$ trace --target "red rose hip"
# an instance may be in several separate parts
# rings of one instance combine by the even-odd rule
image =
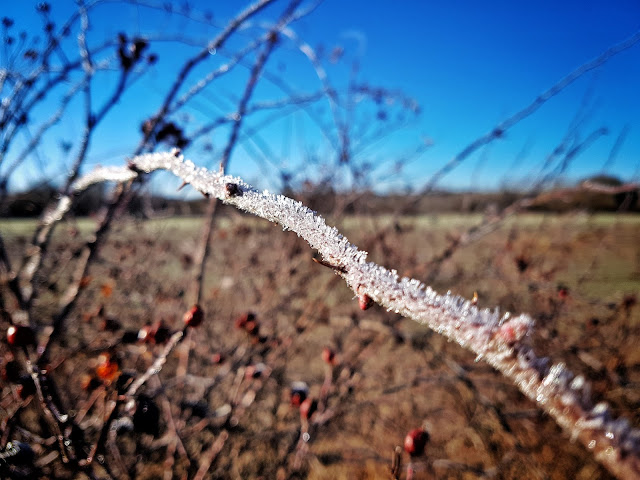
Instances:
[[[186,326],[189,327],[197,327],[203,322],[204,318],[204,311],[200,306],[196,304],[191,307],[184,315],[183,319]]]
[[[359,308],[362,310],[366,310],[370,308],[373,304],[373,300],[369,295],[365,294],[362,294],[358,296],[358,298]]]
[[[21,347],[33,344],[35,343],[35,337],[33,331],[30,327],[21,325],[11,325],[7,330],[7,341],[11,346]]]
[[[307,398],[309,391],[308,385],[304,382],[297,381],[299,382],[293,382],[291,385],[290,404],[294,407],[300,407]]]
[[[404,442],[404,449],[410,456],[415,457],[423,455],[427,443],[429,439],[429,434],[425,430],[421,429],[412,429],[406,436]]]
[[[336,358],[335,353],[332,349],[328,347],[324,347],[322,353],[322,358],[324,362],[330,365],[334,365],[336,361]]]

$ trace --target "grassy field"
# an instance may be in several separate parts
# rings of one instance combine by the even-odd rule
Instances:
[[[229,212],[219,222],[206,275],[205,324],[177,348],[161,373],[144,388],[163,410],[158,437],[123,431],[113,443],[120,460],[107,455],[113,470],[137,478],[159,478],[193,476],[222,429],[229,435],[205,478],[388,478],[391,453],[410,429],[425,425],[431,435],[426,457],[416,462],[416,478],[429,478],[428,465],[438,478],[607,479],[610,475],[506,380],[467,352],[414,323],[377,307],[362,312],[343,282],[328,269],[311,262],[313,252],[298,237],[264,221]],[[526,214],[509,219],[494,232],[456,250],[448,259],[437,260],[453,238],[481,220],[481,216],[442,215],[417,217],[347,217],[332,222],[354,243],[369,253],[369,259],[412,277],[429,280],[437,291],[451,291],[469,298],[477,291],[480,306],[530,313],[537,323],[532,342],[537,352],[565,364],[591,381],[594,399],[606,401],[637,428],[640,424],[640,307],[636,303],[640,289],[640,216],[568,214],[558,215]],[[52,355],[52,375],[63,388],[59,394],[67,408],[83,414],[82,423],[90,440],[98,434],[105,400],[114,387],[102,386],[96,394],[82,388],[82,377],[94,371],[99,354],[107,350],[117,357],[121,370],[143,371],[163,347],[159,345],[120,345],[122,331],[161,321],[172,329],[180,328],[183,311],[193,302],[188,296],[201,219],[173,218],[161,220],[120,222],[87,277],[79,305],[68,319],[66,333]],[[73,250],[89,235],[94,221],[83,220],[58,227],[42,273],[37,279],[40,291],[35,308],[40,324],[47,324],[74,270]],[[309,442],[299,447],[300,416],[288,400],[292,381],[306,381],[313,397],[324,400],[312,423]],[[16,263],[33,227],[31,221],[1,220],[0,230]],[[254,311],[260,326],[260,339],[234,327],[234,318]],[[54,458],[40,467],[44,476],[75,477]],[[26,406],[20,422],[43,438],[48,433],[32,420],[35,406]],[[12,410],[12,387],[3,383],[1,415]],[[337,364],[330,368],[320,357],[325,345],[337,352]],[[104,317],[118,319],[123,330],[103,331]],[[260,377],[245,373],[261,363],[266,367]],[[42,445],[42,455],[55,449]]]

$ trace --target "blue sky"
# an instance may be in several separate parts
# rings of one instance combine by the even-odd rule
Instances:
[[[358,82],[400,91],[420,105],[419,116],[406,115],[413,121],[381,141],[369,144],[358,159],[372,165],[379,190],[409,186],[419,190],[436,170],[474,140],[523,107],[571,71],[640,30],[640,1],[582,2],[339,1],[326,0],[291,28],[313,48],[331,52],[336,45],[344,48],[344,57],[334,65],[324,56],[326,70],[335,87],[344,91],[354,59],[359,63]],[[442,180],[441,187],[475,190],[524,185],[539,177],[544,160],[562,140],[575,117],[583,118],[572,140],[578,143],[603,126],[609,130],[571,163],[564,178],[570,182],[606,170],[627,180],[638,180],[640,166],[640,43],[609,60],[604,66],[585,75],[495,142],[480,150]],[[270,189],[279,185],[272,172],[282,166],[313,176],[322,174],[308,166],[310,156],[324,158],[333,154],[304,111],[295,111],[274,121],[266,114],[247,119],[246,126],[260,128],[258,147],[245,141],[234,151],[229,170]],[[135,84],[97,130],[86,165],[120,163],[139,141],[139,124],[156,110],[177,68],[198,48],[165,41],[151,46],[161,60]],[[113,3],[96,8],[88,40],[93,45],[122,31],[143,35],[182,34],[192,40],[212,38],[219,30],[160,10]],[[76,142],[82,127],[81,101],[71,104],[68,117],[50,132],[37,159],[18,171],[12,181],[17,189],[41,175],[62,171],[55,153],[60,139]],[[241,69],[184,110],[187,131],[213,117],[233,110],[233,99],[239,97],[247,78],[247,69]],[[268,65],[269,72],[301,92],[315,92],[321,85],[306,58],[288,42],[282,42]],[[214,24],[221,25],[245,4],[241,2],[190,1],[194,15],[211,10]],[[2,14],[14,18],[17,28],[28,26],[31,32],[40,28],[40,21],[33,13],[34,2],[24,1],[5,4]],[[251,26],[229,44],[229,50],[247,43],[262,21],[277,18],[285,3],[280,1],[259,16]],[[358,105],[352,128],[366,128],[381,107],[365,102]],[[389,175],[392,164],[427,141],[433,145],[406,165],[398,175]],[[284,94],[266,80],[256,90],[254,101],[282,98]],[[224,52],[219,52],[195,71],[187,85],[225,61]],[[194,145],[186,155],[205,166],[215,164],[215,154],[204,154],[200,146]],[[94,96],[107,95],[115,74],[105,74],[94,90]],[[73,11],[73,1],[51,1],[54,15]],[[220,129],[209,139],[221,149],[229,131]],[[613,146],[622,131],[628,132],[615,158],[609,158]],[[37,112],[43,120],[55,107],[55,96]],[[314,112],[328,119],[329,106],[326,101],[313,106]],[[268,153],[269,161],[257,160],[256,148]],[[397,103],[383,108],[390,117],[395,114]],[[154,184],[161,190],[169,181],[161,177]]]

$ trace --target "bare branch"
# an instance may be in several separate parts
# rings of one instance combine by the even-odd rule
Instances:
[[[186,62],[178,74],[175,81],[169,90],[162,105],[157,114],[153,116],[152,124],[135,153],[143,152],[145,146],[161,119],[165,117],[169,111],[170,106],[191,70],[210,55],[210,51],[220,48],[226,41],[247,19],[256,14],[270,4],[275,0],[259,0],[244,10],[228,23],[224,30],[197,54]]]
[[[30,153],[40,145],[44,134],[54,125],[59,122],[67,107],[70,102],[75,96],[79,89],[87,86],[91,76],[84,76],[81,81],[72,86],[60,101],[60,105],[58,109],[48,120],[41,124],[27,145],[17,156],[13,161],[4,174],[1,180],[2,184],[6,185],[10,177],[13,173],[25,160]],[[5,191],[0,191],[0,195],[4,195]]]
[[[202,455],[200,459],[200,465],[196,474],[193,480],[202,480],[206,475],[211,465],[224,446],[229,435],[227,431],[223,430],[218,436],[218,437]]]
[[[127,390],[126,395],[128,397],[134,397],[141,386],[143,386],[150,377],[160,372],[166,362],[168,356],[175,347],[183,338],[186,331],[186,326],[185,329],[175,332],[168,341],[162,352],[144,374],[138,377],[130,386]]]

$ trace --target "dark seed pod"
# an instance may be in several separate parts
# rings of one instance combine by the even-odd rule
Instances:
[[[136,61],[140,59],[143,51],[148,47],[148,42],[144,39],[138,38],[134,40],[132,45],[130,49],[133,57]]]
[[[186,410],[191,410],[191,416],[199,418],[206,418],[209,414],[209,408],[206,402],[202,401],[195,402],[183,401],[180,404],[181,409]]]
[[[119,395],[123,395],[127,390],[133,381],[137,373],[134,371],[128,370],[122,372],[118,377],[115,384],[116,389]]]
[[[557,288],[557,294],[559,299],[562,300],[566,300],[569,296],[569,289],[567,286],[560,284]]]
[[[144,395],[140,395],[136,402],[136,409],[133,418],[133,422],[135,431],[141,433],[149,434],[155,437],[159,434],[159,422],[160,412],[158,407],[152,399]]]
[[[237,184],[233,183],[226,183],[225,186],[225,190],[228,197],[232,197],[241,196],[242,192],[240,188]]]
[[[19,363],[15,360],[8,360],[2,369],[2,379],[5,381],[15,383],[19,381],[20,377],[20,368]]]
[[[24,400],[36,393],[36,387],[31,376],[27,375],[22,375],[19,380],[18,384],[17,391],[19,397]]]
[[[247,333],[252,336],[258,336],[259,334],[259,324],[258,322],[254,320],[249,320],[251,321],[247,321],[244,328]]]
[[[114,332],[122,328],[121,322],[117,319],[113,317],[106,317],[103,321],[101,326],[104,331],[113,332]]]
[[[223,363],[225,360],[225,354],[220,352],[217,352],[212,355],[211,359],[211,363],[215,365]]]
[[[258,364],[248,366],[245,371],[245,378],[250,379],[256,379],[262,377],[268,369],[264,363],[256,363]]]
[[[35,336],[32,329],[28,326],[18,325],[11,325],[7,330],[7,342],[11,345],[17,347],[22,347],[34,344],[35,342]]]
[[[316,412],[318,405],[316,400],[310,397],[302,402],[300,406],[300,414],[302,419],[309,420],[312,415]]]
[[[328,347],[324,347],[322,353],[322,358],[324,362],[330,365],[335,365],[336,361],[336,357],[335,353],[332,349]]]
[[[169,328],[165,325],[163,321],[159,321],[153,328],[152,332],[152,336],[154,343],[159,345],[163,344],[167,342],[171,336],[171,332]]]
[[[83,389],[88,392],[91,392],[103,385],[102,381],[95,376],[90,374],[85,374],[81,379],[81,385]]]
[[[126,71],[130,69],[133,65],[133,61],[131,57],[128,55],[124,45],[121,45],[118,50],[118,55],[120,62],[121,68]]]
[[[240,316],[235,319],[235,327],[239,329],[245,330],[248,322],[254,322],[256,317],[255,314],[251,312],[248,312]]]
[[[139,339],[138,334],[139,336],[139,331],[135,330],[126,330],[122,335],[121,339],[121,343],[126,344],[130,344],[137,343]]]
[[[129,160],[127,162],[127,168],[134,172],[138,174],[144,173],[143,170],[139,169],[133,161]],[[145,132],[145,128],[149,128],[150,129],[152,124],[151,121],[152,120],[148,120],[143,124],[142,129],[144,133]]]
[[[632,294],[629,294],[624,296],[622,302],[622,306],[625,310],[629,310],[637,304],[637,300],[636,296]]]

